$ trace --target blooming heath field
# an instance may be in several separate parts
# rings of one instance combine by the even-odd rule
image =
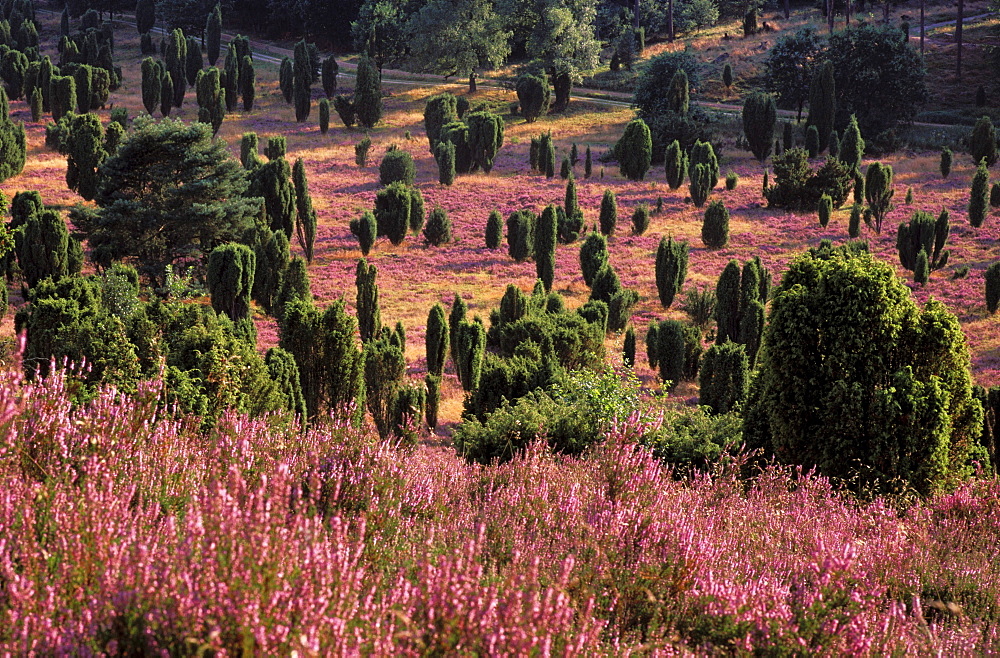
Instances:
[[[473,465],[433,443],[407,449],[379,442],[372,431],[331,425],[302,433],[279,419],[226,415],[211,432],[166,412],[162,383],[148,382],[133,399],[107,391],[73,411],[70,379],[57,372],[45,382],[23,382],[18,363],[0,378],[0,655],[668,655],[672,654],[979,655],[1000,652],[1000,487],[996,480],[976,479],[951,492],[920,500],[854,497],[813,474],[767,466],[746,480],[743,456],[692,478],[681,478],[636,443],[648,420],[617,420],[602,444],[580,458],[555,457],[540,444],[501,467]],[[551,130],[559,162],[577,144],[576,184],[588,231],[597,221],[603,191],[617,194],[619,225],[608,241],[610,260],[624,284],[641,295],[632,317],[640,345],[650,322],[683,315],[658,303],[654,275],[655,250],[662,235],[691,242],[687,287],[711,287],[730,259],[759,257],[777,280],[789,260],[822,240],[847,241],[848,207],[837,211],[825,229],[815,214],[766,209],[762,196],[763,167],[727,137],[720,171],[739,175],[737,188],[712,192],[731,212],[729,244],[713,251],[701,243],[702,212],[685,199],[688,189],[670,190],[660,167],[640,182],[626,181],[613,163],[601,164],[634,112],[575,99],[567,112],[527,124],[509,113],[513,92],[485,86],[469,99],[506,115],[505,143],[490,174],[460,175],[452,186],[440,186],[423,127],[423,103],[436,92],[466,92],[456,85],[385,83],[385,118],[373,131],[369,165],[358,167],[353,149],[366,133],[336,124],[322,136],[315,118],[299,124],[277,88],[277,66],[261,62],[257,70],[257,106],[227,115],[219,133],[236,156],[243,132],[286,136],[289,162],[302,157],[320,223],[309,277],[319,306],[344,296],[353,312],[358,245],[348,223],[372,207],[379,184],[378,163],[390,144],[412,153],[427,211],[440,205],[452,220],[454,241],[434,248],[412,234],[399,247],[379,239],[367,259],[377,266],[383,324],[404,323],[409,374],[423,379],[425,325],[430,307],[459,295],[485,320],[511,282],[530,292],[536,267],[484,246],[487,215],[563,203],[566,181],[529,171],[530,138]],[[983,271],[1000,257],[1000,218],[994,210],[978,230],[967,221],[972,158],[958,151],[950,177],[940,177],[937,152],[900,152],[883,159],[895,168],[895,205],[880,236],[862,226],[871,251],[911,281],[896,255],[896,225],[918,210],[951,212],[950,261],[924,285],[910,284],[916,300],[939,299],[958,316],[969,342],[975,384],[1000,385],[1000,324],[985,311]],[[65,211],[80,199],[65,187],[65,158],[44,146],[44,130],[22,101],[13,101],[11,117],[25,122],[30,146],[25,171],[5,183],[4,194],[38,189],[46,203]],[[580,242],[557,245],[554,288],[575,309],[590,296],[579,269]],[[125,29],[116,42],[126,81],[110,102],[140,112],[138,38]],[[461,417],[462,391],[448,363],[437,430],[445,437]],[[647,232],[633,236],[629,219],[639,204],[658,205]],[[278,343],[274,320],[256,313],[261,350]],[[646,390],[659,390],[658,378],[640,356],[635,369]],[[671,394],[684,404],[697,402],[696,385],[686,382]],[[197,110],[192,91],[174,116],[193,121]],[[44,19],[41,43],[56,43],[57,20]],[[621,364],[621,335],[607,338],[611,359]],[[594,156],[593,176],[585,179],[582,158],[588,144]],[[341,93],[350,90],[354,78],[341,76]]]

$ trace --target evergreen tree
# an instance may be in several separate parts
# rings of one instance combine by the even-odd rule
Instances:
[[[869,165],[866,171],[864,186],[864,194],[870,210],[871,222],[876,233],[880,234],[883,220],[888,213],[894,207],[892,200],[894,195],[893,182],[893,170],[891,165],[882,165],[879,161]]]
[[[571,173],[567,181],[564,202],[564,221],[560,215],[559,232],[559,239],[564,243],[571,243],[577,239],[584,226],[584,215],[578,201],[577,189],[574,177]]]
[[[442,93],[428,99],[425,105],[424,114],[424,124],[432,155],[436,154],[438,144],[443,140],[442,131],[443,127],[458,120],[457,105],[457,98],[451,93]]]
[[[678,140],[675,139],[667,148],[665,156],[665,165],[666,179],[668,184],[671,189],[677,189],[682,185],[684,180],[687,176],[687,156],[683,151]]]
[[[535,258],[537,275],[544,285],[546,292],[551,291],[554,279],[555,261],[555,250],[557,239],[557,215],[555,206],[550,204],[543,211],[538,220],[535,235]]]
[[[644,202],[636,208],[632,215],[632,233],[635,235],[643,235],[649,226],[650,218],[650,209]]]
[[[77,192],[86,200],[92,200],[96,194],[99,181],[98,169],[107,156],[104,146],[104,132],[98,117],[89,113],[73,116],[70,124],[69,151],[67,155],[67,164],[66,181],[69,188]]]
[[[678,115],[687,115],[690,107],[689,80],[686,70],[682,67],[678,67],[671,78],[666,97],[667,110]]]
[[[464,300],[456,293],[453,300],[448,319],[449,335],[449,343],[453,360],[457,374],[459,360],[457,340],[458,331],[458,327],[466,318],[468,308]]]
[[[823,194],[818,202],[817,209],[820,224],[824,229],[828,224],[832,215],[833,205],[831,197],[827,194]]]
[[[68,273],[68,253],[70,238],[65,222],[54,210],[41,210],[40,212],[27,215],[22,226],[14,233],[15,241],[15,253],[20,270],[28,288],[33,288],[42,280],[50,277],[57,278]]]
[[[443,141],[438,143],[435,156],[439,171],[439,182],[444,185],[449,185],[453,184],[456,174],[455,149],[454,143],[447,141]]]
[[[256,196],[263,197],[265,214],[270,230],[282,230],[290,240],[295,226],[296,208],[295,188],[290,180],[291,172],[288,163],[284,158],[279,157],[257,166],[251,173],[251,192]]]
[[[658,294],[661,305],[665,308],[670,307],[676,295],[680,290],[686,278],[688,261],[689,245],[686,241],[674,242],[671,237],[661,238],[657,251],[655,265],[655,277]]]
[[[815,70],[810,88],[809,107],[809,113],[807,119],[807,126],[816,126],[818,134],[818,152],[822,152],[828,148],[836,114],[836,91],[834,79],[834,68],[832,62],[826,62]]]
[[[323,60],[321,71],[321,76],[322,86],[327,99],[333,98],[336,94],[337,88],[337,78],[339,71],[339,66],[332,54]]]
[[[525,73],[518,77],[516,83],[516,92],[520,107],[520,113],[527,123],[533,123],[541,116],[547,113],[551,102],[551,90],[545,74],[538,76]]]
[[[203,58],[199,40],[192,36],[186,37],[185,56],[185,74],[186,80],[189,86],[194,86],[199,71],[202,71],[203,65]]]
[[[250,310],[250,301],[256,267],[256,256],[250,248],[243,244],[230,243],[217,246],[210,254],[208,263],[207,280],[213,309],[218,313],[224,313],[232,320],[236,322],[248,317]]]
[[[652,160],[652,140],[649,128],[642,119],[633,119],[626,127],[623,135],[614,148],[614,154],[618,162],[622,175],[631,180],[643,180]]]
[[[155,25],[155,0],[138,0],[135,10],[136,26],[139,35],[148,34]]]
[[[250,170],[261,163],[259,156],[259,144],[258,135],[253,132],[247,132],[242,135],[241,140],[240,159],[241,163],[245,169]]]
[[[160,106],[160,110],[163,117],[168,117],[173,106],[173,94],[174,86],[171,73],[161,67],[161,73],[160,77],[161,83]]]
[[[330,118],[330,102],[328,98],[323,98],[318,102],[319,122],[320,131],[322,135],[328,134]]]
[[[359,219],[351,220],[350,227],[350,231],[358,240],[360,249],[363,255],[367,256],[374,244],[378,233],[377,228],[377,223],[374,214],[370,211],[365,211]]]
[[[292,175],[296,208],[296,232],[299,243],[309,263],[313,261],[313,257],[317,220],[317,216],[312,204],[307,183],[303,160],[298,157],[293,168]]]
[[[997,162],[998,152],[995,129],[989,116],[983,116],[977,121],[969,138],[970,153],[974,163],[978,165],[985,158],[987,168],[991,167]]]
[[[295,44],[293,71],[293,96],[296,120],[298,122],[303,122],[308,119],[311,107],[311,90],[312,74],[307,45],[303,39]]]
[[[989,195],[990,181],[986,158],[982,158],[973,177],[968,208],[969,221],[971,226],[975,228],[981,227],[987,217],[989,206]]]
[[[440,399],[441,376],[430,374],[425,375],[426,397],[425,418],[429,428],[433,430],[437,427],[438,410]]]
[[[457,348],[454,353],[456,358],[456,369],[461,383],[465,391],[475,391],[479,386],[486,343],[486,333],[483,326],[479,321],[459,321],[456,332]]]
[[[276,385],[280,394],[284,401],[283,407],[292,412],[304,423],[307,415],[305,399],[302,393],[300,374],[293,355],[280,347],[273,347],[267,350],[264,360],[270,377]]]
[[[535,249],[535,237],[536,217],[530,210],[516,211],[509,216],[507,222],[507,238],[509,255],[517,262],[523,262],[533,257]]]
[[[985,288],[985,296],[988,313],[994,314],[1000,304],[1000,261],[990,265],[984,272]]]
[[[580,251],[580,258],[581,270],[585,283],[591,287],[597,274],[604,266],[608,265],[608,258],[607,243],[605,238],[602,234],[591,232],[584,241]]]
[[[855,115],[851,115],[849,123],[841,140],[839,151],[837,156],[839,160],[848,166],[854,172],[859,172],[865,149],[865,142],[862,137]]]
[[[592,158],[590,145],[588,144],[586,148],[585,154],[584,167],[584,175],[585,179],[589,179],[592,174]]]
[[[623,363],[626,367],[631,368],[635,366],[636,340],[635,330],[633,326],[629,325],[626,331],[623,344]]]
[[[239,75],[238,84],[240,95],[242,99],[244,111],[248,112],[252,110],[255,102],[255,70],[253,66],[252,61],[249,57],[244,56],[239,69]],[[327,116],[327,124],[329,120],[329,108],[327,104],[326,118]]]
[[[380,317],[379,290],[376,282],[377,274],[377,267],[373,264],[369,264],[363,257],[358,262],[356,269],[356,283],[357,293],[356,304],[359,329],[362,342],[369,342],[377,338],[382,328]]]
[[[221,51],[221,41],[222,23],[221,8],[219,4],[216,4],[212,11],[207,16],[205,29],[206,51],[209,66],[215,66],[219,58]]]
[[[410,217],[412,210],[411,189],[401,182],[395,182],[376,193],[374,213],[377,224],[377,232],[379,236],[386,236],[395,245],[401,244],[405,238],[410,226]]]
[[[282,58],[279,68],[279,88],[286,103],[292,103],[294,91],[294,67],[292,59],[286,56]]]
[[[704,217],[701,235],[703,243],[710,249],[717,249],[723,247],[728,243],[729,231],[729,211],[721,201],[714,201],[706,209]]]
[[[774,138],[774,132],[777,114],[776,104],[773,96],[763,92],[753,92],[746,99],[743,106],[742,115],[744,133],[754,156],[762,164],[770,154]]]
[[[443,375],[445,361],[448,353],[450,333],[444,307],[440,303],[436,303],[431,309],[428,316],[425,340],[427,370],[429,374],[439,377]]]
[[[716,288],[716,295],[717,301],[715,314],[717,324],[716,343],[721,345],[728,340],[737,342],[739,335],[740,324],[741,272],[739,264],[736,260],[730,260],[720,276]]]
[[[256,269],[253,280],[252,297],[269,315],[277,316],[277,302],[291,258],[288,240],[283,231],[271,231],[267,230],[256,247]]]
[[[423,232],[424,237],[427,243],[433,246],[438,246],[451,241],[452,237],[451,230],[451,221],[444,209],[437,205],[431,212]]]
[[[943,178],[947,179],[950,173],[953,160],[953,152],[947,147],[943,147],[940,156],[940,171]]]
[[[74,110],[79,114],[83,114],[88,113],[91,109],[93,78],[93,67],[86,65],[79,65],[73,75],[76,89],[76,108],[71,108],[70,112]]]
[[[485,244],[487,249],[496,249],[500,246],[503,236],[503,221],[502,216],[498,210],[492,210],[489,215],[486,226],[485,237]]]
[[[187,43],[182,30],[176,27],[167,38],[167,44],[164,56],[166,69],[169,73],[172,84],[172,91],[171,102],[174,107],[181,107],[187,86],[186,71],[187,54],[186,49]]]
[[[294,300],[301,300],[311,303],[312,299],[306,261],[302,258],[297,256],[291,258],[284,273],[278,295],[273,308],[275,317],[281,321],[284,317],[284,311]],[[280,231],[275,231],[284,237],[284,233]],[[287,245],[287,236],[283,239]]]
[[[384,337],[365,343],[363,356],[366,393],[365,401],[368,409],[371,413],[379,435],[383,440],[390,435],[392,414],[397,396],[406,373],[406,364],[402,349]]]
[[[57,124],[66,113],[73,112],[77,106],[76,84],[74,78],[69,76],[53,76],[51,80],[52,89],[50,101],[53,119]]]
[[[700,393],[699,404],[710,408],[713,414],[722,414],[730,412],[745,399],[749,381],[749,364],[744,345],[728,342],[720,345],[714,345],[705,353],[700,374],[699,385]]]
[[[366,128],[370,129],[381,120],[382,111],[381,75],[370,58],[364,56],[358,61],[354,101],[358,122]]]
[[[602,199],[599,220],[600,231],[602,235],[608,236],[613,234],[617,223],[617,203],[615,193],[609,189],[605,189]]]
[[[492,169],[496,155],[503,144],[504,132],[504,123],[501,117],[487,111],[469,113],[464,120],[468,126],[468,139],[472,162],[472,170],[480,169],[488,174]]]

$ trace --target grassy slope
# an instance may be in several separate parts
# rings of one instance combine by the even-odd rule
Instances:
[[[423,100],[446,87],[387,86],[386,120],[372,132],[372,162],[362,170],[354,164],[353,146],[363,133],[337,126],[325,137],[317,130],[315,105],[310,122],[295,124],[292,108],[284,103],[277,88],[276,67],[264,64],[258,66],[257,107],[250,113],[237,112],[226,118],[220,133],[235,155],[243,131],[286,135],[290,160],[303,157],[319,219],[316,258],[310,270],[315,294],[321,304],[344,295],[353,308],[355,263],[360,253],[348,229],[348,221],[370,207],[378,186],[377,162],[391,143],[412,152],[417,164],[417,180],[429,208],[441,204],[453,219],[455,243],[432,249],[413,236],[397,248],[381,239],[369,257],[379,268],[383,322],[403,321],[408,331],[407,357],[414,377],[423,375],[423,334],[428,310],[435,301],[449,303],[455,292],[466,298],[472,312],[487,317],[509,281],[529,290],[536,276],[533,263],[514,264],[503,250],[489,251],[483,247],[483,230],[488,213],[496,207],[505,215],[524,206],[538,211],[549,202],[562,203],[565,182],[543,178],[527,170],[529,137],[551,129],[561,159],[572,143],[592,145],[595,158],[613,145],[632,112],[575,102],[566,116],[550,117],[531,125],[509,117],[505,144],[492,175],[462,176],[449,189],[438,185],[436,168],[422,131]],[[610,241],[611,258],[625,285],[638,289],[641,299],[633,320],[639,329],[639,346],[650,320],[681,316],[680,310],[659,308],[653,277],[653,255],[661,235],[690,240],[692,248],[688,285],[712,286],[729,258],[747,259],[758,253],[776,276],[791,258],[823,238],[846,240],[847,210],[840,210],[825,230],[811,214],[799,215],[762,208],[760,193],[762,169],[747,153],[728,149],[721,171],[733,170],[741,176],[738,189],[728,192],[718,189],[712,196],[723,200],[732,212],[730,246],[716,251],[705,250],[700,241],[701,211],[684,202],[685,190],[669,191],[659,169],[645,182],[625,182],[614,167],[595,164],[595,177],[583,181],[582,163],[577,168],[579,198],[589,224],[596,222],[602,191],[610,186],[619,196],[619,231]],[[981,384],[1000,384],[1000,334],[996,318],[986,318],[981,271],[999,257],[1000,218],[993,215],[978,232],[968,227],[965,209],[973,167],[969,158],[958,153],[952,176],[944,182],[937,172],[937,153],[902,152],[888,159],[896,170],[898,207],[887,219],[883,236],[864,232],[876,253],[895,265],[895,225],[919,208],[933,212],[949,207],[953,222],[950,265],[914,294],[918,299],[939,298],[959,316],[970,340],[975,378]],[[67,206],[79,201],[63,184],[64,159],[43,147],[44,128],[31,122],[24,101],[14,101],[11,114],[28,123],[30,147],[26,171],[2,186],[8,198],[21,189],[39,189],[47,203]],[[140,111],[138,39],[130,29],[118,31],[118,55],[125,72],[125,84],[110,100],[135,114]],[[558,247],[555,288],[573,309],[587,300],[588,291],[579,275],[578,244]],[[653,204],[663,196],[664,213],[654,216],[647,234],[631,236],[627,219],[639,203]],[[440,416],[447,425],[459,419],[462,395],[453,377],[447,377]],[[259,315],[262,347],[277,342],[274,322]],[[509,92],[487,91],[471,100],[505,103],[514,98]],[[191,121],[197,113],[191,90],[182,109],[173,115]],[[649,386],[657,383],[640,355],[638,373]],[[967,280],[951,280],[951,272],[965,264],[973,268]],[[691,383],[678,389],[678,397],[693,403],[696,391]],[[44,25],[42,42],[54,44],[55,21]],[[621,336],[608,338],[609,352],[620,354]],[[901,205],[907,186],[914,188],[914,206]]]

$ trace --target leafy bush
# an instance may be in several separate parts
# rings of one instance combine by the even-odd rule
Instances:
[[[398,148],[393,145],[388,149],[379,166],[380,181],[381,185],[386,186],[396,182],[401,182],[407,185],[412,185],[415,180],[416,170],[412,157],[409,152]]]
[[[619,164],[622,175],[631,180],[643,180],[652,160],[652,142],[649,128],[642,119],[635,119],[628,123],[624,132],[614,148],[614,155]]]
[[[438,205],[431,211],[424,229],[423,234],[426,241],[433,246],[438,246],[451,241],[452,237],[451,231],[452,225],[446,211]]]

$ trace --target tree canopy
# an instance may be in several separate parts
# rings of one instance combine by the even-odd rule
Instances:
[[[229,155],[223,142],[212,140],[211,127],[201,123],[186,124],[177,120],[136,119],[134,130],[125,136],[116,152],[101,165],[95,200],[99,208],[96,213],[77,209],[74,223],[88,236],[92,260],[103,266],[120,259],[133,259],[140,271],[156,281],[162,278],[165,266],[182,259],[193,259],[200,263],[215,246],[225,242],[241,240],[260,213],[261,199],[244,196],[248,184],[243,167]]]

